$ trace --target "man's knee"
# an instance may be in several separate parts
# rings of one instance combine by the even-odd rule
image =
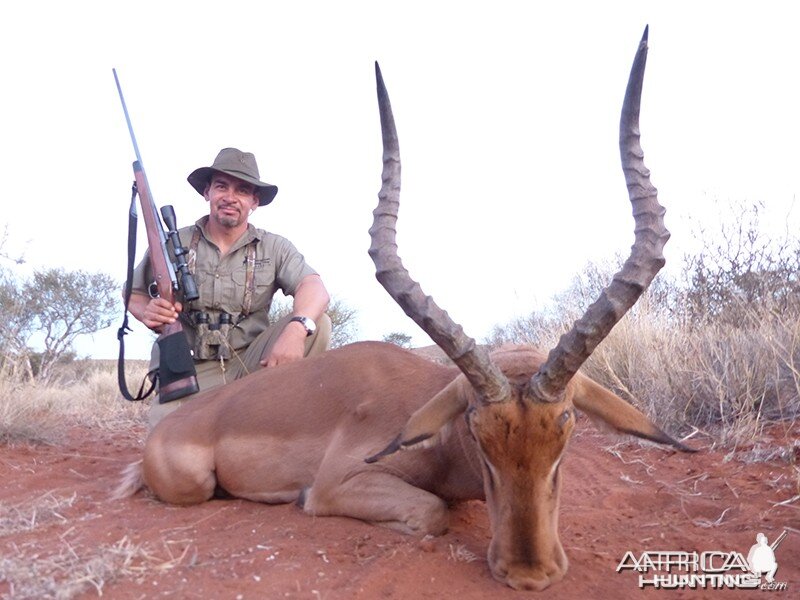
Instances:
[[[206,391],[222,385],[233,378],[227,375],[225,370],[218,361],[212,361],[196,361],[194,364],[200,392]],[[150,408],[148,412],[148,430],[151,431],[164,417],[195,397],[197,394],[192,394],[181,399],[175,400],[162,404],[160,403],[158,393],[152,399]]]
[[[160,403],[157,394],[152,401],[148,413],[148,432],[153,430],[158,423],[166,416],[187,402],[188,400],[183,399],[175,400],[162,404]]]
[[[316,323],[316,330],[314,334],[307,339],[305,350],[304,357],[314,356],[328,350],[330,346],[332,330],[332,322],[327,313],[324,313]]]

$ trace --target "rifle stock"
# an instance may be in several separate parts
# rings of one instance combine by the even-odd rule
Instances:
[[[152,198],[146,176],[141,164],[138,160],[133,163],[133,168],[137,191],[140,199],[150,253],[149,258],[159,296],[174,304],[177,282],[172,264],[168,256],[166,248],[166,238]]]

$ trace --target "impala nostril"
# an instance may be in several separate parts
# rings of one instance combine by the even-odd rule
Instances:
[[[553,581],[550,577],[542,573],[531,574],[527,572],[525,573],[516,573],[512,574],[506,578],[506,583],[514,589],[525,591],[541,591],[550,586]]]

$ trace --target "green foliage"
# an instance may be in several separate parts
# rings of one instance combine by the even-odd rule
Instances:
[[[110,325],[119,308],[119,285],[107,274],[81,271],[69,271],[58,268],[37,270],[29,280],[21,280],[5,269],[0,269],[0,319],[4,324],[0,336],[3,373],[16,377],[26,377],[44,381],[50,378],[56,365],[74,356],[73,343],[79,335],[93,333]],[[36,352],[33,347],[43,345],[43,350]]]
[[[53,367],[70,351],[77,336],[92,333],[109,326],[117,312],[120,300],[118,283],[105,273],[89,273],[82,270],[70,271],[58,268],[35,271],[33,278],[24,285],[25,296],[31,299],[31,309],[36,316],[37,329],[44,337],[44,349],[39,363],[38,378],[46,380],[51,376]]]
[[[0,268],[0,321],[2,325],[0,332],[0,373],[17,377],[23,373],[30,377],[32,374],[27,357],[29,352],[27,341],[35,330],[35,315],[25,299],[23,286],[13,277],[10,271]]]

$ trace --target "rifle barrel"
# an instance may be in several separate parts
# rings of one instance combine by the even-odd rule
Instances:
[[[125,100],[117,74],[116,69],[112,68],[114,78],[121,102],[127,125],[133,145],[137,161],[143,166],[138,146]]]
[[[115,68],[112,68],[112,71],[120,99],[126,122],[135,153],[136,160],[148,190],[150,188],[143,162],[142,160],[130,117],[121,87],[121,85]],[[152,203],[152,209],[158,221],[158,214],[156,210],[154,200]],[[150,191],[150,196],[152,200],[152,194]],[[164,239],[163,232],[161,238]]]
[[[162,223],[155,205],[145,171],[127,107],[116,70],[112,68],[113,74],[136,157],[133,167],[136,181],[138,194],[141,202],[148,236],[148,245],[151,250],[151,261],[160,295],[172,302],[173,296],[172,292],[178,290],[178,283],[174,267],[167,252],[166,243],[167,239],[163,229]],[[154,251],[157,246],[161,249],[160,254]],[[169,279],[168,283],[165,278]]]

